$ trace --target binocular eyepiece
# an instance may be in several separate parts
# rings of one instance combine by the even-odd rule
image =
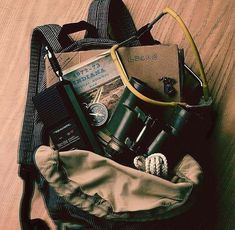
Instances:
[[[133,166],[133,160],[135,156],[140,155],[148,156],[154,153],[162,153],[166,155],[168,159],[169,165],[174,165],[178,159],[182,156],[183,152],[180,154],[182,150],[182,146],[186,146],[190,143],[190,139],[197,139],[200,134],[205,133],[205,127],[209,127],[206,123],[206,119],[198,113],[186,109],[180,106],[176,106],[171,115],[171,117],[167,123],[160,119],[162,115],[158,107],[145,102],[138,98],[126,87],[109,121],[98,133],[98,137],[104,145],[104,151],[106,156],[124,165]],[[130,78],[130,82],[134,88],[144,95],[157,99],[158,95],[144,83],[134,78]]]

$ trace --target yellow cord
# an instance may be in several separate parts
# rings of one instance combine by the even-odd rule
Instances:
[[[189,31],[181,18],[177,14],[175,11],[167,7],[163,11],[163,13],[168,13],[176,20],[183,31],[187,39],[191,46],[198,65],[199,71],[203,85],[202,84],[203,92],[206,102],[208,100],[209,96],[209,91],[203,66],[198,50],[194,41]]]
[[[115,64],[119,72],[121,78],[125,86],[136,96],[142,100],[148,103],[160,106],[175,106],[179,105],[183,106],[187,106],[187,104],[183,102],[163,102],[152,99],[142,94],[131,85],[128,78],[127,74],[123,66],[119,56],[117,50],[119,47],[119,45],[114,45],[110,50],[111,57]],[[202,62],[198,51],[194,41],[190,33],[182,20],[176,13],[176,12],[169,8],[165,8],[162,13],[168,13],[178,22],[186,37],[192,47],[193,52],[197,61],[200,73],[201,79],[203,83],[202,85],[204,98],[207,101],[209,97],[209,92],[205,74]]]

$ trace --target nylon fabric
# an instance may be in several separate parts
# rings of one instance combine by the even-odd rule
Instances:
[[[35,157],[35,161],[39,171],[60,196],[64,197],[68,202],[98,217],[103,217],[107,219],[121,219],[136,220],[135,212],[141,212],[141,221],[159,218],[162,216],[166,217],[172,215],[171,211],[177,208],[180,212],[180,206],[184,205],[192,191],[192,188],[200,184],[202,172],[200,167],[194,159],[190,155],[185,156],[175,170],[171,179],[167,180],[121,165],[111,160],[91,152],[83,150],[78,150],[59,152],[54,150],[47,146],[41,146],[36,152]],[[146,217],[144,211],[148,212]],[[130,216],[129,212],[133,213]]]
[[[107,1],[99,0],[94,0],[90,5],[87,21],[98,29],[98,34],[100,38],[104,38],[116,40],[116,41],[120,42],[130,37],[136,33],[136,28],[131,16],[129,12],[124,4],[121,0],[105,0]],[[140,45],[139,41],[135,41],[130,44],[134,46],[136,45]]]
[[[32,97],[39,92],[45,88],[43,77],[44,69],[44,64],[43,56],[44,58],[43,49],[43,41],[48,43],[54,50],[58,52],[61,48],[57,40],[57,37],[60,30],[60,27],[56,25],[47,25],[38,27],[33,31],[31,43],[30,66],[29,78],[27,98],[21,137],[19,149],[19,155],[18,162],[25,164],[32,164],[32,154],[37,146],[41,143],[39,138],[34,138],[34,133],[36,137],[40,137],[41,130],[39,129],[35,130],[35,123],[37,123],[36,114],[32,101]]]

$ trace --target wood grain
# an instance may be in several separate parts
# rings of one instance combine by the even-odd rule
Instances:
[[[194,37],[203,61],[211,92],[215,100],[213,106],[217,114],[215,126],[210,142],[212,146],[212,158],[207,165],[214,164],[216,181],[214,190],[216,194],[217,208],[217,219],[214,219],[216,229],[235,229],[235,119],[235,108],[234,91],[235,87],[234,70],[234,30],[235,26],[234,13],[234,0],[215,1],[209,0],[188,1],[158,0],[160,1],[148,0],[144,1],[124,0],[134,19],[137,28],[152,20],[164,7],[168,6],[176,10],[183,19]],[[0,65],[1,69],[0,86],[0,122],[1,126],[0,139],[0,177],[1,181],[0,192],[1,209],[0,214],[0,229],[20,229],[18,218],[18,210],[22,188],[22,183],[17,174],[18,169],[17,162],[17,151],[22,123],[27,89],[29,62],[30,38],[33,28],[39,25],[50,23],[61,24],[78,21],[86,18],[88,6],[91,1],[73,0],[39,0],[35,1],[23,0],[1,0],[0,5]],[[185,48],[186,61],[196,72],[196,66],[191,50],[178,26],[170,16],[165,16],[153,30],[154,37],[164,43],[175,43]],[[42,200],[37,192],[34,198],[32,216],[44,218],[49,221]],[[205,225],[203,229],[207,229]]]

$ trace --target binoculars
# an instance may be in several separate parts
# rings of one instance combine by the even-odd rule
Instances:
[[[190,139],[198,140],[198,136],[202,137],[201,133],[205,133],[205,127],[208,126],[205,118],[200,112],[186,109],[180,106],[175,107],[168,120],[164,119],[164,112],[160,111],[158,107],[145,102],[138,98],[126,87],[111,117],[106,125],[98,132],[98,136],[101,142],[104,146],[105,155],[117,162],[132,167],[134,157],[138,155],[148,156],[154,153],[164,153],[168,159],[169,165],[173,165],[184,153],[179,151],[185,151],[187,145],[191,145],[192,141]],[[131,77],[130,82],[134,88],[144,95],[154,98],[158,98],[158,94],[144,83],[137,79]]]

